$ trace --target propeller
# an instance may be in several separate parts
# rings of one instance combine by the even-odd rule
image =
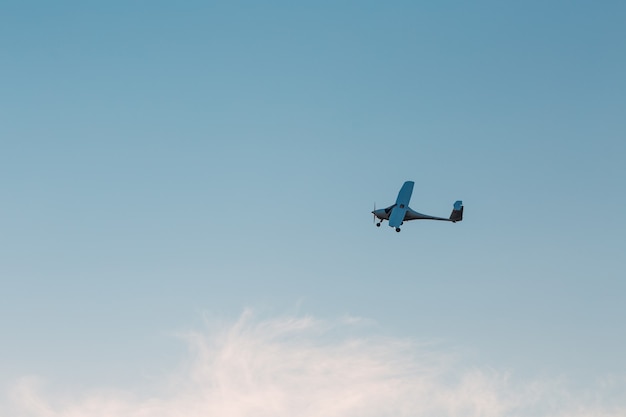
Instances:
[[[376,210],[376,205],[374,201],[374,209],[372,213],[373,213],[373,223],[376,224],[376,218],[377,220],[375,212]]]

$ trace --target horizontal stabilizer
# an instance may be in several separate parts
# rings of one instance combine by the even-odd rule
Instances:
[[[450,216],[450,221],[454,222],[461,221],[462,221],[463,217],[463,209],[464,209],[462,201],[459,200],[454,203],[454,207],[452,212]]]

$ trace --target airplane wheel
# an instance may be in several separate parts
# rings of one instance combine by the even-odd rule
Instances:
[[[381,223],[376,223],[376,226],[379,227],[381,226]]]
[[[399,232],[402,230],[399,228],[394,229],[397,231],[395,232]]]

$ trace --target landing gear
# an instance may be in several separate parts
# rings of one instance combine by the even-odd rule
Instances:
[[[396,227],[395,231],[398,232],[400,232],[402,230],[398,227]]]
[[[375,226],[380,227],[381,225],[381,223],[379,222],[375,224],[377,225]]]

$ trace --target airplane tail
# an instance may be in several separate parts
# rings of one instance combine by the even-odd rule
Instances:
[[[459,200],[454,203],[454,207],[449,219],[449,220],[453,222],[462,221],[463,217],[463,211],[464,207],[462,201]]]

